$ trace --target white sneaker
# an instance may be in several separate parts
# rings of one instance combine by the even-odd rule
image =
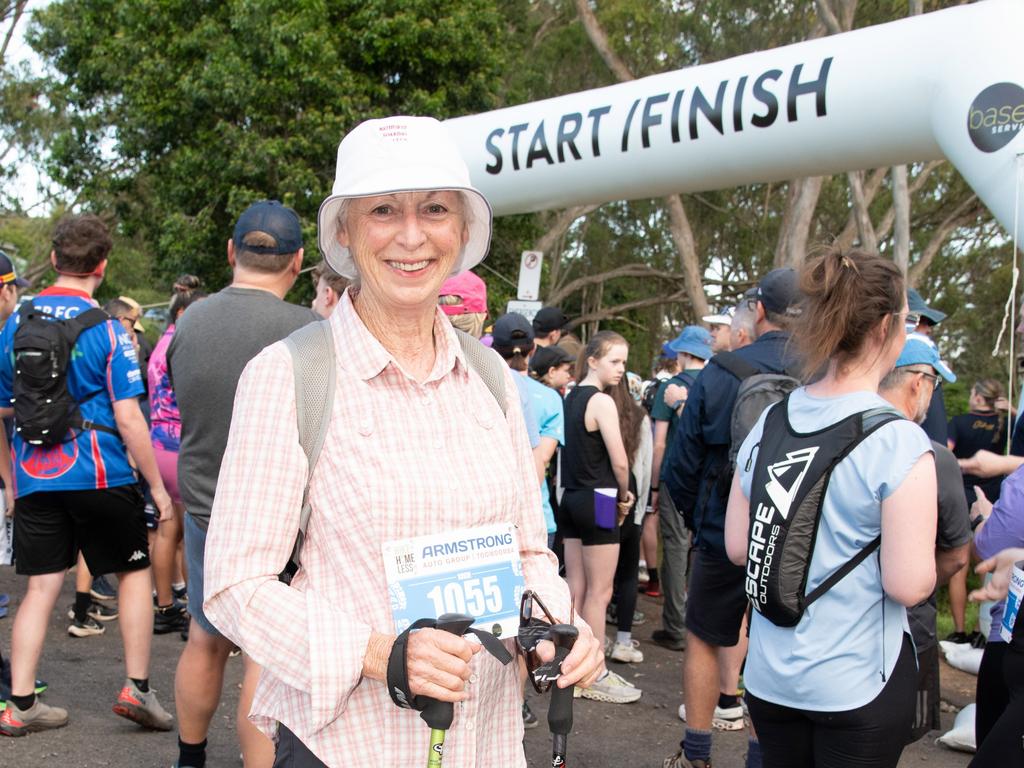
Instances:
[[[650,577],[646,562],[641,560],[638,566],[638,582],[641,584],[649,583]]]
[[[639,649],[639,642],[634,639],[627,644],[615,642],[609,656],[614,661],[625,663],[641,663],[644,659],[643,653]]]
[[[588,688],[584,689],[577,688],[580,697],[602,702],[621,704],[636,702],[642,695],[641,690],[632,685],[619,675],[613,672],[609,671],[604,678],[596,682]]]
[[[743,708],[739,703],[735,707],[721,708],[716,705],[712,720],[712,727],[718,730],[727,731],[735,731],[744,729]],[[678,715],[681,720],[686,721],[685,704],[680,704],[678,711]]]

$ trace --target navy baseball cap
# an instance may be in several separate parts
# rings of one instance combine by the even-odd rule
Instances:
[[[668,344],[675,353],[686,353],[703,360],[711,359],[713,353],[711,349],[712,337],[709,331],[701,326],[691,325],[685,327],[679,335]]]
[[[925,364],[930,366],[949,383],[953,383],[957,380],[955,374],[942,362],[935,346],[919,338],[913,337],[908,337],[901,353],[895,364],[894,368],[900,368],[912,365]]]
[[[569,320],[560,307],[554,306],[550,306],[541,308],[535,315],[532,323],[533,329],[536,334],[547,334],[553,331],[562,329],[568,324]]]
[[[498,318],[495,322],[492,329],[493,347],[514,348],[517,346],[532,347],[535,338],[534,331],[530,321],[522,315],[515,313],[508,313]]]
[[[795,269],[786,267],[775,269],[766,274],[759,282],[757,288],[757,300],[761,302],[765,309],[777,315],[800,315],[799,305],[801,296],[798,286],[798,277]]]
[[[12,259],[4,251],[0,250],[0,284],[13,284],[18,287],[27,287],[30,282],[17,276],[16,270]]]
[[[250,205],[239,217],[234,228],[233,239],[235,249],[258,254],[288,254],[295,253],[303,247],[300,221],[296,213],[276,200],[263,200]],[[244,244],[244,237],[252,232],[262,232],[274,238],[277,243],[273,246],[253,246]]]

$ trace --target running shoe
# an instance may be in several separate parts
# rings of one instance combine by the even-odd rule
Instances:
[[[187,585],[183,584],[180,586],[172,586],[172,593],[175,600],[183,603],[188,602]]]
[[[69,635],[77,637],[86,637],[96,635],[102,635],[105,631],[105,627],[90,616],[87,616],[84,621],[73,619],[67,630]]]
[[[644,659],[643,653],[639,649],[639,642],[633,638],[629,644],[621,643],[616,641],[609,655],[612,660],[623,663],[641,663]]]
[[[662,597],[662,592],[660,589],[660,582],[651,580],[645,585],[639,588],[639,592],[649,597],[656,598]]]
[[[638,567],[638,580],[639,584],[644,584],[648,583],[650,579],[650,575],[647,566],[646,562],[641,560]]]
[[[606,611],[606,623],[610,625],[616,625],[618,622],[617,611],[617,607],[614,603],[610,603]],[[632,626],[640,626],[646,622],[646,615],[640,611],[636,610],[633,613],[633,617]]]
[[[104,622],[115,620],[119,617],[119,613],[116,606],[109,606],[94,601],[87,611],[87,615],[97,621]],[[69,606],[67,615],[69,619],[74,620],[75,616],[74,611],[74,606]]]
[[[0,716],[0,734],[11,737],[21,737],[31,732],[59,728],[65,726],[68,721],[67,711],[61,708],[49,706],[37,698],[32,706],[27,710],[21,710],[11,701],[7,701],[3,712]]]
[[[653,642],[667,649],[675,651],[683,651],[686,647],[686,643],[685,638],[675,636],[663,629],[658,629],[653,631],[651,637]]]
[[[744,729],[743,708],[738,700],[736,705],[732,707],[723,708],[716,705],[712,719],[712,727],[718,730],[725,731],[735,731]],[[681,720],[686,721],[685,704],[680,704],[678,711],[678,715]]]
[[[179,603],[176,603],[164,608],[156,608],[154,615],[154,619],[153,630],[154,634],[164,634],[181,631],[187,627],[189,620],[188,614],[184,606]]]
[[[638,700],[642,694],[641,690],[632,685],[619,675],[614,672],[608,671],[605,676],[597,681],[588,688],[583,689],[578,687],[574,689],[574,696],[580,697],[602,702],[620,704],[632,703]]]
[[[663,763],[663,768],[711,768],[711,762],[702,760],[689,761],[685,758],[682,749],[674,755],[665,759]]]
[[[524,701],[522,707],[522,714],[524,730],[529,730],[539,726],[539,721],[535,714],[534,714],[526,701]]]
[[[113,587],[105,576],[102,575],[94,578],[90,590],[90,594],[95,600],[106,601],[115,599],[117,595],[117,590]]]
[[[172,730],[174,718],[163,709],[156,697],[155,691],[151,690],[145,693],[141,692],[131,679],[126,679],[124,686],[112,708],[113,712],[146,728],[163,731]]]
[[[954,631],[945,638],[945,642],[957,644],[970,644],[970,638],[964,631]]]

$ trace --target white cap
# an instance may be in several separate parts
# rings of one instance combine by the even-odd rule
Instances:
[[[731,325],[732,319],[730,315],[726,314],[714,314],[710,315],[704,315],[701,320],[705,323],[713,325]]]
[[[337,239],[339,209],[343,200],[399,192],[433,190],[453,190],[462,192],[467,206],[466,217],[469,229],[469,238],[453,268],[452,275],[471,269],[484,259],[489,249],[492,213],[489,203],[471,183],[467,166],[447,128],[436,119],[428,117],[395,116],[363,121],[345,136],[338,148],[336,174],[331,196],[322,201],[318,215],[318,238],[320,250],[328,264],[340,275],[351,279],[356,277],[356,268],[348,248],[341,246]]]

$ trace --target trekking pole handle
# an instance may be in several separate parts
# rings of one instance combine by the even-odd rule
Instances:
[[[551,698],[548,713],[548,723],[552,736],[552,768],[564,767],[567,747],[567,736],[571,732],[573,723],[573,685],[562,688],[556,685],[551,689]],[[549,637],[555,646],[555,661],[560,672],[561,664],[571,651],[578,637],[579,632],[577,627],[567,624],[552,625],[549,631]]]
[[[421,718],[434,730],[446,730],[450,728],[454,717],[454,705],[450,702],[443,702],[432,698],[421,713]],[[437,619],[436,629],[448,632],[457,636],[462,636],[475,620],[469,616],[458,614],[444,614]]]

